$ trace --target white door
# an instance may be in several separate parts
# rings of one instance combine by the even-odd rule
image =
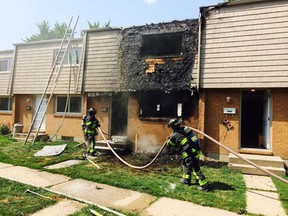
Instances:
[[[265,91],[264,95],[263,114],[263,144],[264,148],[269,149],[270,149],[271,145],[271,135],[270,131],[271,121],[271,100],[270,93],[269,91]]]
[[[42,102],[38,112],[36,116],[35,121],[33,126],[33,130],[37,130],[39,128],[41,121],[41,120],[44,115],[44,119],[43,120],[39,131],[44,132],[46,128],[45,125],[46,122],[45,113],[46,104],[47,102],[45,98]],[[35,116],[35,114],[40,103],[42,95],[36,95],[35,97],[33,113],[33,116]]]

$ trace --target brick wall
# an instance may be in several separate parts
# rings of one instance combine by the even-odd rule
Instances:
[[[79,140],[83,139],[83,133],[81,129],[82,117],[88,113],[89,108],[94,107],[97,111],[96,116],[100,122],[102,131],[108,133],[109,114],[109,98],[105,97],[95,97],[87,98],[85,95],[83,98],[83,114],[75,116],[76,115],[67,115],[64,120],[63,124],[59,131],[58,135],[63,136],[68,136],[75,137],[75,140]],[[58,128],[62,121],[63,115],[54,115],[54,100],[52,100],[47,110],[46,115],[46,132],[50,135],[55,134]],[[102,112],[100,108],[106,107],[108,108],[108,112]],[[97,139],[99,140],[103,138],[99,135]]]
[[[159,120],[153,119],[147,119],[143,120],[139,119],[139,104],[137,99],[135,96],[131,95],[129,99],[128,112],[128,137],[131,143],[132,143],[136,150],[153,151],[157,151],[164,143],[169,135],[171,134],[172,130],[167,127],[168,119],[163,119]],[[195,104],[196,110],[191,107],[194,111],[191,117],[185,120],[183,124],[193,127],[198,127],[198,111],[197,107],[198,105],[198,101],[195,101],[194,106]]]
[[[204,132],[215,139],[219,141],[233,150],[238,152],[239,140],[239,130],[240,108],[240,90],[233,90],[221,89],[217,90],[213,89],[214,90],[205,90],[200,96],[200,104],[202,107],[201,112],[205,111],[205,125]],[[206,138],[205,137],[203,144],[203,149],[206,153],[229,154],[225,149],[221,148],[216,144]],[[223,109],[224,107],[236,108],[236,115],[229,115],[223,114]],[[233,129],[228,131],[226,127],[222,123],[225,118],[229,119],[229,120],[233,126]],[[232,100],[228,104],[226,100],[228,95]],[[203,113],[200,113],[200,115],[203,119]],[[205,108],[204,110],[203,103],[205,103]]]
[[[33,102],[34,98],[33,95],[15,95],[15,107],[15,123],[18,123],[23,124],[24,128],[23,127],[23,132],[27,132],[29,129],[30,125],[32,121],[33,115]],[[31,109],[27,108],[30,107]]]
[[[94,97],[88,98],[87,103],[87,113],[90,108],[93,107],[97,110],[96,118],[100,121],[101,127],[102,128],[100,128],[103,133],[110,133],[109,129],[110,113],[111,109],[110,108],[110,97],[108,96],[104,96],[100,97]],[[102,136],[99,133],[97,140],[103,140]],[[105,110],[102,108],[107,108],[107,111],[103,111]],[[105,134],[105,138],[108,138],[107,134],[106,136]]]
[[[282,158],[287,160],[288,158],[288,102],[287,104],[288,98],[288,90],[286,89],[284,90],[278,89],[272,91],[272,102],[273,106],[272,111],[273,115],[272,116],[272,146],[273,154],[282,157]]]
[[[13,128],[13,120],[12,113],[4,113],[4,112],[2,113],[1,111],[0,116],[0,125],[4,124],[8,126],[10,129],[11,131]]]

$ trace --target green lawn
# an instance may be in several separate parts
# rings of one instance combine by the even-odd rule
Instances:
[[[63,196],[56,195],[45,190],[35,187],[30,186],[16,182],[0,178],[0,216],[15,216],[28,215],[47,207],[48,207],[63,199]],[[116,214],[111,213],[90,205],[90,206],[84,208],[73,214],[73,216],[86,216],[91,214],[89,209],[92,209],[97,212],[103,215],[108,216],[112,216]],[[32,192],[24,192],[29,189]],[[33,192],[38,193],[33,195]],[[131,213],[129,216],[133,216]]]
[[[105,154],[93,160],[102,168],[98,169],[88,161],[83,161],[83,163],[67,168],[52,170],[45,170],[47,171],[66,175],[72,178],[80,178],[119,187],[147,193],[159,197],[168,197],[191,202],[205,206],[209,206],[236,212],[240,214],[245,213],[246,204],[245,195],[246,188],[244,183],[242,173],[231,171],[227,168],[227,164],[219,163],[202,163],[202,172],[205,174],[211,185],[212,191],[207,193],[197,190],[197,185],[187,186],[180,183],[182,172],[179,161],[175,156],[163,155],[149,168],[142,170],[136,170],[128,167],[119,161],[117,158],[110,154]],[[63,153],[59,156],[47,157],[34,157],[33,155],[46,144],[37,142],[33,145],[28,143],[24,145],[6,137],[0,137],[0,162],[8,163],[38,169],[44,169],[45,166],[80,157],[82,152],[81,147],[75,147],[76,143],[66,143],[67,147]],[[126,155],[122,157],[133,165],[143,165],[150,161],[151,157],[140,155]],[[284,195],[281,198],[287,210],[287,202],[287,190],[285,190],[285,186],[279,186]],[[63,144],[63,142],[55,142],[50,145]],[[80,213],[76,215],[85,215],[85,212]]]
[[[16,216],[27,215],[35,212],[43,208],[56,203],[56,201],[60,199],[60,197],[53,194],[45,191],[41,189],[29,186],[19,183],[0,178],[0,216]],[[53,200],[48,199],[40,196],[25,192],[27,189],[53,199]]]

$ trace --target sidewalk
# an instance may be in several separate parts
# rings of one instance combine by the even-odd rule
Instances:
[[[228,216],[239,215],[236,213],[214,208],[201,206],[188,202],[167,198],[158,198],[144,193],[118,188],[108,185],[88,181],[81,179],[71,179],[65,176],[57,174],[53,174],[24,167],[18,166],[13,166],[9,164],[0,163],[0,177],[8,179],[30,185],[43,188],[52,192],[80,201],[82,205],[72,202],[73,208],[77,210],[78,205],[78,210],[85,206],[83,203],[89,204],[93,204],[99,207],[104,207],[122,210],[125,212],[141,212],[141,216],[177,216],[190,215],[194,212],[199,216]],[[286,216],[285,212],[278,198],[275,187],[272,181],[269,177],[244,175],[245,182],[248,189],[246,193],[247,199],[247,211],[250,213],[275,216]],[[58,204],[62,209],[64,205],[69,205],[69,202],[62,204]],[[56,208],[54,205],[48,208]],[[54,211],[48,210],[50,213]]]

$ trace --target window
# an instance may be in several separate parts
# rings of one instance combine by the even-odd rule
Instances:
[[[79,96],[71,96],[69,101],[67,109],[67,113],[74,114],[78,114],[82,113],[81,106],[82,108],[82,98]],[[64,113],[65,111],[66,104],[67,98],[66,96],[57,96],[56,99],[56,113]]]
[[[12,111],[12,98],[10,97],[0,97],[0,111]]]
[[[0,59],[0,72],[6,71],[4,72],[10,71],[11,67],[12,59]]]
[[[167,93],[157,91],[149,92],[139,93],[140,114],[139,112],[140,117],[149,118],[162,118],[183,117],[188,117],[191,113],[193,109],[192,98],[190,91],[181,92]]]
[[[81,49],[79,48],[74,48],[76,49],[68,50],[65,56],[63,61],[63,65],[78,65],[80,60]],[[57,60],[56,65],[60,65],[63,57],[65,53],[64,51],[61,51],[59,55]],[[54,53],[54,60],[57,56],[58,52],[58,50],[55,50]]]
[[[182,33],[167,33],[165,34],[161,34],[143,35],[142,38],[141,52],[140,50],[141,56],[177,56],[181,55],[182,49],[182,43],[183,37]]]

